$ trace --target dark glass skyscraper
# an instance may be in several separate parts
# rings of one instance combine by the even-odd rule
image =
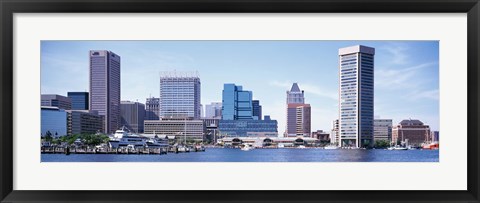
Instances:
[[[71,100],[71,109],[74,110],[88,110],[89,108],[89,93],[87,92],[68,92],[68,96]]]
[[[339,73],[340,77],[339,88],[340,95],[339,106],[339,116],[340,146],[345,147],[357,147],[372,146],[373,142],[374,126],[374,59],[375,49],[373,48],[360,45],[349,47],[339,49]]]
[[[262,106],[260,105],[260,101],[258,100],[252,100],[253,112],[254,119],[261,120],[262,120]]]
[[[99,115],[103,116],[104,122],[104,133],[112,133],[121,127],[120,124],[121,119],[120,115],[120,58],[121,57],[110,51],[104,50],[95,50],[89,52],[90,60],[90,79],[89,83],[90,93],[90,97],[89,102],[90,110],[97,111]]]

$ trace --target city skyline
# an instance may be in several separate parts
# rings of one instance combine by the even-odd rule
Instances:
[[[422,120],[433,129],[438,130],[438,42],[428,41],[412,42],[366,41],[217,41],[42,41],[42,94],[56,94],[65,95],[71,91],[82,91],[88,89],[88,51],[96,49],[111,50],[122,57],[121,100],[137,101],[143,104],[149,96],[159,97],[159,73],[166,71],[198,71],[202,82],[202,95],[201,102],[204,106],[212,102],[221,102],[223,84],[228,83],[242,84],[244,88],[254,92],[253,99],[262,102],[262,113],[278,121],[279,135],[285,128],[285,93],[293,82],[297,82],[305,91],[305,103],[311,104],[312,112],[312,131],[321,130],[330,131],[332,121],[338,117],[338,48],[360,44],[375,47],[377,51],[375,58],[375,117],[393,119],[395,124],[404,119],[413,118]],[[206,46],[213,51],[202,51]],[[161,46],[155,48],[152,44]]]

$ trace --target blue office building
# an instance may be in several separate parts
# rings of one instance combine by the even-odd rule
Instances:
[[[71,100],[71,109],[74,110],[88,110],[89,108],[88,103],[89,105],[89,93],[87,92],[68,92],[68,98],[72,99]]]
[[[252,91],[243,90],[242,86],[237,86],[234,84],[224,84],[222,103],[222,118],[219,122],[219,131],[224,136],[265,136],[278,135],[278,124],[276,120],[261,120],[261,107],[258,100],[252,101]]]
[[[52,107],[42,106],[41,109],[41,136],[43,137],[47,135],[48,134],[50,134],[50,136],[55,137],[63,136],[67,135],[67,112],[64,110],[57,107]]]
[[[244,137],[260,135],[263,136],[272,136],[276,137],[278,134],[278,124],[276,120],[219,120],[219,128],[221,135],[229,137],[235,136]]]
[[[222,96],[222,120],[253,120],[252,92],[243,90],[242,86],[237,86],[234,84],[224,84],[224,87]]]

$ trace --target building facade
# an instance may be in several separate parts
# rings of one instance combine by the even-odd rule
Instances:
[[[278,124],[276,120],[219,120],[219,129],[222,136],[229,136],[227,137],[236,136],[242,136],[255,135],[255,136],[259,134],[266,133],[270,135],[274,134],[278,135]]]
[[[409,120],[403,120],[397,125],[393,127],[392,134],[392,143],[394,144],[409,145],[419,147],[424,143],[429,143],[431,139],[430,136],[430,129],[428,125],[424,125],[424,123],[418,120],[407,119]]]
[[[252,104],[254,120],[262,120],[262,106],[260,105],[260,101],[258,100],[252,100]]]
[[[220,102],[213,102],[210,104],[205,105],[205,118],[215,118],[220,119],[222,115],[222,103]]]
[[[72,102],[71,98],[59,95],[53,94],[42,94],[41,97],[41,106],[46,106],[57,107],[60,109],[68,110],[72,108]]]
[[[121,125],[124,126],[132,132],[137,133],[143,133],[144,129],[145,109],[145,105],[141,103],[137,102],[125,101],[121,101]]]
[[[67,135],[67,114],[64,109],[60,109],[57,107],[46,106],[42,106],[41,109],[41,136],[44,137],[49,134],[52,137],[56,137],[63,136]]]
[[[71,109],[74,110],[89,110],[89,93],[87,92],[68,92],[67,95],[71,100]]]
[[[311,137],[316,139],[322,143],[329,143],[331,142],[330,137],[330,133],[328,133],[322,130],[318,130],[314,132],[312,132],[312,136]]]
[[[204,121],[200,120],[182,120],[145,120],[144,125],[144,134],[155,134],[171,136],[175,136],[177,140],[185,140],[204,141],[205,139],[205,130]]]
[[[219,138],[220,133],[218,128],[220,119],[218,118],[204,118],[200,119],[204,122],[205,130],[205,139],[211,143],[216,143],[218,138]]]
[[[161,73],[160,80],[160,118],[187,118],[200,119],[201,115],[200,91],[201,83],[197,73],[189,73],[185,72],[181,73],[173,72]]]
[[[120,75],[121,57],[111,51],[103,50],[92,50],[90,53],[90,61],[89,100],[89,104],[90,110],[97,111],[99,115],[103,116],[104,126],[104,133],[113,133],[121,127],[120,102],[121,95],[120,94]]]
[[[339,143],[339,119],[335,119],[332,123],[332,129],[330,133],[330,139],[331,143],[336,144],[334,145],[338,145]]]
[[[253,116],[252,95],[252,91],[245,91],[242,86],[237,86],[234,84],[224,84],[224,88],[222,94],[222,120],[250,120],[254,119]]]
[[[151,97],[146,99],[145,110],[145,120],[160,120],[160,98]]]
[[[391,141],[392,137],[392,119],[374,119],[374,142],[376,142],[378,140],[383,140],[389,142]]]
[[[287,117],[286,131],[285,133],[287,137],[294,137],[299,136],[310,137],[311,131],[311,109],[310,104],[305,104],[304,91],[300,89],[297,83],[293,83],[291,90],[286,92],[287,98],[287,108],[286,119]]]
[[[373,48],[360,45],[349,47],[339,49],[339,101],[339,118],[340,146],[345,147],[364,147],[373,145],[374,123],[374,59],[375,49]]]
[[[80,134],[94,134],[98,132],[103,132],[103,121],[102,116],[98,115],[96,112],[92,112],[87,110],[66,110],[67,114],[67,134],[69,135]]]

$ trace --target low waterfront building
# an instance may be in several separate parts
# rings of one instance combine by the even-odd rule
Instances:
[[[225,146],[239,146],[243,144],[248,144],[254,147],[293,147],[302,145],[305,146],[314,146],[318,140],[314,138],[307,137],[303,137],[298,137],[227,137],[219,139],[218,143],[222,144]]]
[[[98,132],[103,132],[103,117],[99,115],[96,111],[80,110],[66,110],[67,114],[67,135],[82,134],[94,134]]]
[[[219,122],[220,119],[210,118],[204,118],[200,119],[204,122],[205,130],[205,139],[215,144],[219,136],[219,132],[218,128]]]
[[[320,142],[325,143],[329,143],[330,141],[330,134],[322,130],[317,130],[316,132],[312,132],[312,138],[318,139]]]
[[[125,101],[121,101],[121,125],[126,127],[126,128],[132,132],[137,133],[143,133],[144,129],[145,107],[145,105],[141,103],[137,102]]]
[[[46,106],[42,106],[41,109],[41,136],[44,137],[47,135],[54,137],[64,136],[67,135],[67,114],[64,110],[57,107]]]
[[[374,119],[374,142],[376,142],[378,140],[383,140],[389,142],[390,142],[392,135],[392,119]]]
[[[424,123],[418,120],[407,119],[409,120],[403,120],[397,125],[393,127],[392,134],[392,144],[399,144],[404,143],[408,145],[419,147],[425,142],[429,142],[430,138],[430,129],[428,125],[424,125]]]
[[[204,141],[204,136],[205,128],[204,121],[200,120],[172,119],[166,120],[144,120],[144,134],[160,134],[170,136],[175,136],[179,139],[184,139],[184,135],[187,140]]]
[[[219,120],[219,129],[222,136],[240,136],[257,135],[260,133],[278,134],[278,122],[275,120]]]
[[[42,94],[41,97],[41,106],[45,106],[58,107],[59,109],[70,110],[72,106],[72,103],[71,98],[60,95],[52,94]]]

